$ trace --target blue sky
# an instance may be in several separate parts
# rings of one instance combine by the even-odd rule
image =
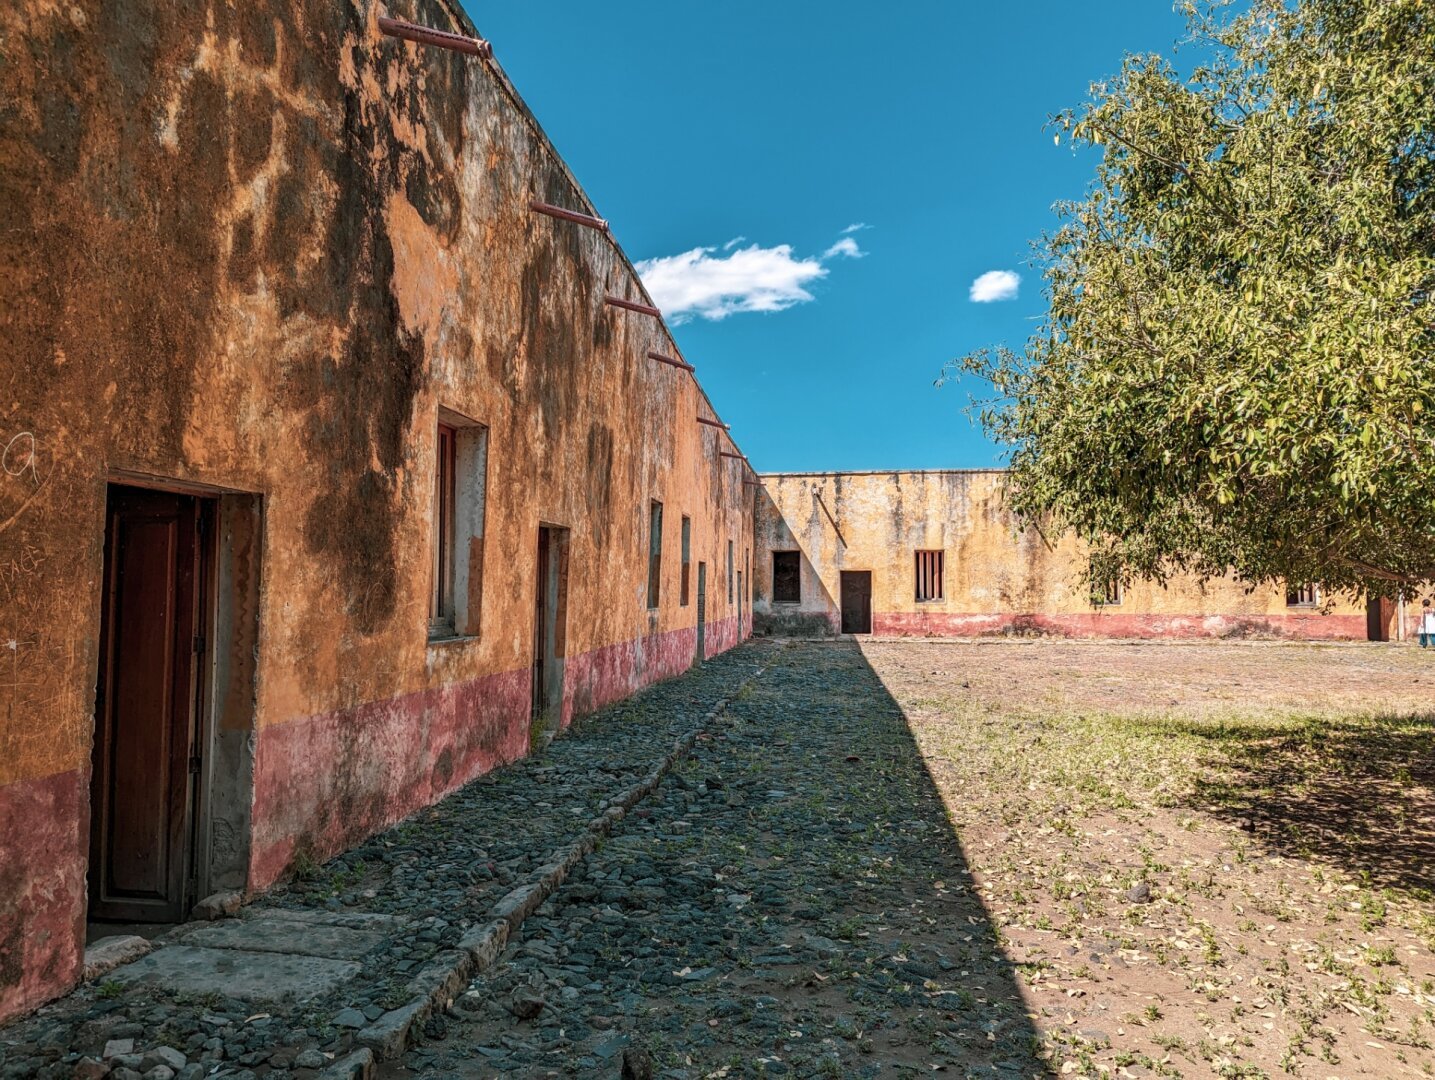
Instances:
[[[998,463],[997,452],[963,414],[968,388],[932,385],[945,360],[984,344],[1021,345],[1043,307],[1039,279],[1029,266],[1030,242],[1053,223],[1052,202],[1081,194],[1094,162],[1053,145],[1047,115],[1082,100],[1090,83],[1116,71],[1124,52],[1169,51],[1183,29],[1167,0],[1032,0],[1001,4],[900,0],[882,4],[732,0],[717,4],[629,0],[609,5],[553,0],[540,4],[466,0],[467,9],[511,77],[665,308],[675,336],[734,435],[759,470],[979,467]],[[1021,275],[1017,298],[984,303],[970,300],[971,284],[990,270]]]

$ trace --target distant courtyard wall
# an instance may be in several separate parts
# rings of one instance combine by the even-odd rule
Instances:
[[[0,7],[0,339],[5,390],[0,408],[0,850],[0,1021],[62,992],[79,978],[86,917],[91,774],[107,494],[115,484],[196,493],[216,500],[225,617],[202,656],[214,694],[203,709],[225,757],[206,766],[245,830],[206,839],[239,867],[226,883],[253,891],[277,881],[298,857],[322,859],[529,749],[539,526],[568,529],[562,722],[686,670],[695,660],[697,604],[680,602],[680,523],[691,518],[691,561],[707,563],[707,651],[730,648],[750,631],[742,594],[728,585],[729,543],[743,567],[752,535],[751,495],[720,431],[696,422],[713,408],[689,372],[648,359],[676,349],[659,319],[606,305],[606,295],[650,304],[627,258],[604,232],[531,212],[532,200],[595,212],[496,64],[380,35],[381,13],[474,35],[458,5],[436,0],[292,0],[15,3]],[[438,424],[457,421],[485,439],[481,516],[457,537],[466,616],[450,641],[429,638]],[[648,605],[650,504],[664,504],[660,601]]]
[[[1077,637],[1167,638],[1268,636],[1307,639],[1363,639],[1366,635],[1365,605],[1344,596],[1312,607],[1291,607],[1284,590],[1268,586],[1251,589],[1232,580],[1175,579],[1166,585],[1136,581],[1112,604],[1095,604],[1083,575],[1085,560],[1078,545],[1068,538],[1051,547],[1034,529],[1021,529],[1003,503],[1001,470],[762,474],[755,521],[754,618],[759,633],[810,635],[839,633],[842,571],[871,572],[871,632],[880,635],[950,636],[1044,634]],[[797,601],[774,600],[773,552],[800,552],[800,589]],[[918,601],[916,552],[942,552],[941,598]]]

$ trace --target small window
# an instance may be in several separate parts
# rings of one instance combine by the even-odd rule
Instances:
[[[429,638],[478,637],[482,589],[486,489],[487,427],[441,407],[436,440],[429,619]]]
[[[457,432],[452,426],[439,424],[437,430],[437,448],[435,472],[434,521],[432,548],[432,585],[429,618],[430,637],[446,637],[455,635],[454,603],[455,475]]]
[[[729,540],[727,544],[727,590],[728,604],[731,605],[734,599],[734,546],[733,541]]]
[[[925,602],[940,601],[944,599],[943,586],[943,573],[944,553],[941,549],[915,552],[916,573],[916,583],[915,594],[917,602]]]
[[[773,553],[773,601],[780,603],[800,603],[800,553],[796,551],[779,551]]]
[[[1094,606],[1120,606],[1124,600],[1124,590],[1120,579],[1111,578],[1094,585],[1092,599]]]
[[[648,591],[648,608],[651,610],[659,607],[661,566],[662,534],[662,504],[654,499],[650,506],[650,537]]]
[[[689,517],[684,515],[681,520],[681,563],[680,602],[681,606],[688,606],[690,602],[691,546],[691,522]]]
[[[1317,586],[1313,584],[1303,584],[1288,589],[1286,601],[1288,607],[1305,608],[1316,608],[1319,604],[1319,591]]]

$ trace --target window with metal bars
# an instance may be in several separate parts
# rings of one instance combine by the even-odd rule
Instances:
[[[779,603],[800,603],[800,553],[796,551],[775,551],[773,555],[773,601]]]
[[[917,602],[925,602],[940,601],[944,599],[943,584],[944,552],[940,550],[926,550],[915,552],[915,575],[916,579],[915,596]]]
[[[650,503],[650,537],[648,591],[648,609],[659,608],[660,594],[661,559],[662,541],[662,504],[655,500]]]
[[[1124,600],[1124,591],[1121,580],[1112,578],[1096,584],[1093,590],[1093,603],[1097,606],[1120,606]]]
[[[1288,607],[1307,608],[1316,608],[1319,604],[1319,591],[1317,586],[1313,584],[1302,584],[1288,588],[1286,601]]]

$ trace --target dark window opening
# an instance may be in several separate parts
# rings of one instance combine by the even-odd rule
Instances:
[[[437,451],[435,473],[434,526],[432,549],[432,585],[429,618],[430,637],[449,637],[455,634],[454,578],[456,573],[454,557],[456,485],[455,476],[457,431],[449,425],[439,424],[437,431]]]
[[[1318,587],[1313,584],[1303,584],[1288,589],[1286,601],[1288,607],[1313,608],[1319,605],[1319,594]]]
[[[800,553],[796,551],[773,552],[773,601],[780,603],[800,603]]]
[[[681,520],[681,561],[680,606],[688,606],[690,602],[691,550],[691,522],[689,517],[685,515]]]
[[[662,544],[662,504],[654,499],[650,507],[650,536],[648,590],[648,606],[650,610],[658,608],[660,599],[661,552]]]
[[[730,606],[734,600],[734,546],[733,541],[729,540],[727,544],[727,601]]]
[[[943,574],[944,552],[939,550],[915,552],[915,567],[916,580],[915,597],[918,602],[940,601],[944,598],[943,587]]]
[[[1093,603],[1097,606],[1120,606],[1124,600],[1124,591],[1121,580],[1112,578],[1096,584],[1093,590]]]

